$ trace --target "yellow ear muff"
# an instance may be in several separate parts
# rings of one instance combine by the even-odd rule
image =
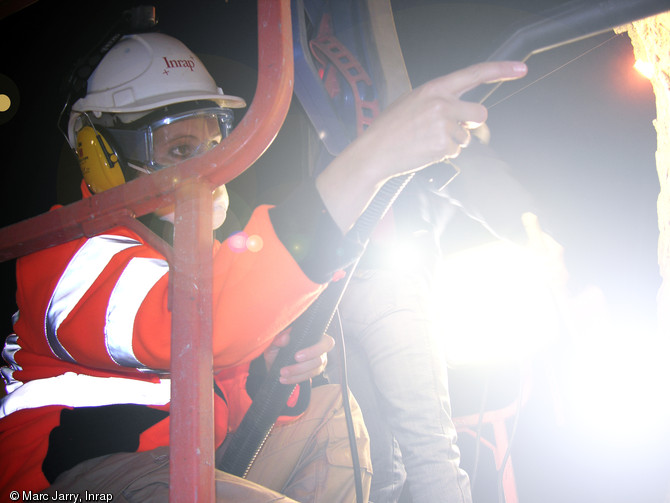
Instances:
[[[96,130],[90,126],[84,126],[77,135],[77,146],[76,150],[81,171],[85,180],[92,192],[98,193],[125,183],[125,178],[122,171],[117,153],[112,149],[106,139]]]

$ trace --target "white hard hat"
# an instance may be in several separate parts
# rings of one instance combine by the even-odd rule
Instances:
[[[145,33],[125,36],[106,54],[89,79],[86,96],[76,101],[72,108],[72,112],[101,112],[118,113],[141,112],[176,103],[199,100],[215,101],[220,107],[233,108],[245,107],[245,101],[241,98],[224,94],[222,89],[218,87],[200,60],[179,40],[161,33]]]
[[[123,36],[105,55],[88,79],[85,96],[74,102],[70,111],[67,129],[67,139],[78,159],[85,179],[93,192],[99,192],[120,184],[137,175],[136,171],[149,172],[168,166],[167,156],[157,156],[154,147],[155,134],[185,127],[191,119],[198,119],[197,123],[211,125],[188,144],[171,162],[176,162],[205,152],[227,136],[232,128],[233,120],[232,108],[240,108],[246,105],[242,98],[225,94],[216,84],[201,61],[180,41],[170,36],[154,32]]]

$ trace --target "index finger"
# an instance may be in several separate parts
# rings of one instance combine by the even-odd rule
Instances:
[[[504,62],[488,62],[478,63],[435,79],[434,84],[437,91],[441,93],[452,94],[458,97],[482,84],[518,79],[526,75],[527,71],[527,66],[522,62],[506,61]]]

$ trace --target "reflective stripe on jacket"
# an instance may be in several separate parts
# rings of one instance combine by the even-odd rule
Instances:
[[[58,338],[58,330],[63,320],[67,317],[117,253],[132,247],[141,245],[139,241],[124,236],[100,235],[87,240],[71,260],[61,277],[53,293],[46,312],[45,328],[47,341],[55,356],[63,360],[77,363]],[[153,258],[135,257],[130,260],[120,275],[110,296],[105,315],[104,335],[106,349],[111,359],[119,365],[127,367],[146,368],[134,355],[132,347],[133,325],[139,307],[148,292],[168,271],[168,265],[165,260]]]

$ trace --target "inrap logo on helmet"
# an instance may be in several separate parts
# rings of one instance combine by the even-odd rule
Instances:
[[[193,57],[186,59],[169,59],[166,57],[162,57],[166,65],[166,68],[163,73],[168,74],[170,69],[175,68],[189,68],[193,73],[196,62]]]

